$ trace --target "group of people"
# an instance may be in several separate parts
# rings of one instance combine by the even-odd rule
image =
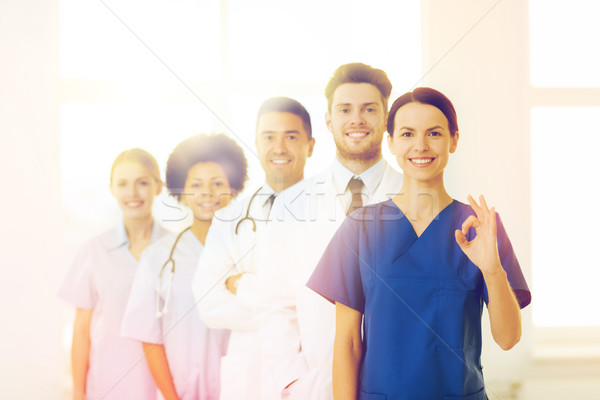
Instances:
[[[387,111],[392,85],[384,71],[359,63],[340,65],[325,88],[328,105],[325,122],[335,141],[336,155],[331,166],[321,174],[304,180],[304,167],[315,146],[310,115],[298,101],[285,97],[268,98],[258,110],[255,145],[266,180],[243,199],[235,199],[247,180],[247,162],[241,147],[224,134],[194,136],[177,145],[167,161],[165,182],[170,194],[192,211],[193,224],[179,233],[169,233],[152,218],[152,202],[163,186],[156,160],[142,149],[126,150],[113,162],[109,187],[123,213],[123,224],[87,242],[78,253],[60,289],[60,296],[76,307],[72,349],[73,399],[143,399],[220,400],[323,399],[486,399],[481,363],[481,319],[483,304],[487,303],[493,339],[505,350],[512,348],[522,336],[520,311],[532,298],[499,216],[481,197],[466,204],[453,199],[444,189],[444,169],[458,145],[459,133],[456,113],[450,99],[432,88],[418,88],[399,97]],[[387,143],[403,174],[396,171],[382,157],[382,143],[387,129]]]

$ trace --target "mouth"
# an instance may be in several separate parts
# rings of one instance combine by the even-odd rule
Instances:
[[[415,166],[421,168],[426,167],[432,164],[435,159],[436,158],[409,158],[409,161]]]
[[[292,162],[288,159],[273,159],[269,162],[275,165],[280,166],[286,165]]]
[[[345,133],[345,137],[346,136],[352,139],[361,139],[369,135],[370,131],[358,130],[350,130]]]
[[[220,209],[220,202],[201,202],[203,203],[198,203],[198,206],[205,212],[211,212]]]
[[[137,208],[141,206],[142,206],[143,202],[141,201],[127,201],[123,203],[128,207],[131,208]]]

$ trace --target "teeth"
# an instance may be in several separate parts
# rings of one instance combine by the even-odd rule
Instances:
[[[411,159],[411,161],[417,164],[426,164],[432,161],[434,159],[430,158],[426,158],[428,159]]]
[[[362,137],[366,136],[366,133],[357,132],[355,133],[348,133],[347,135],[351,137]]]
[[[277,164],[285,164],[289,162],[289,160],[271,160],[272,163]]]

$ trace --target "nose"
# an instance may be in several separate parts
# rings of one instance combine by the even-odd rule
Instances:
[[[127,195],[131,197],[135,197],[137,196],[139,191],[137,186],[135,183],[127,186]]]
[[[198,196],[202,199],[209,198],[213,196],[215,192],[213,185],[209,182],[205,182],[200,188],[200,193],[198,193]]]
[[[273,146],[272,149],[275,154],[285,154],[287,151],[286,139],[284,135],[280,135],[275,138],[273,142]]]
[[[360,126],[364,124],[365,122],[362,111],[359,109],[355,109],[351,111],[350,120],[351,124],[356,126]]]
[[[427,137],[423,135],[420,135],[416,137],[415,148],[418,151],[422,152],[423,151],[427,151],[429,148]]]

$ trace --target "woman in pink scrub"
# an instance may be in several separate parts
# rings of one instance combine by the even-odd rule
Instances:
[[[118,400],[129,399],[152,400],[156,398],[156,388],[144,359],[144,352],[138,342],[120,337],[119,332],[128,297],[142,251],[154,241],[167,232],[153,220],[152,206],[155,196],[160,193],[162,186],[158,165],[154,157],[142,149],[134,148],[123,152],[116,158],[112,166],[110,178],[110,191],[115,198],[123,214],[123,222],[113,229],[90,240],[80,248],[59,292],[59,296],[76,307],[72,348],[73,399],[100,400]]]

